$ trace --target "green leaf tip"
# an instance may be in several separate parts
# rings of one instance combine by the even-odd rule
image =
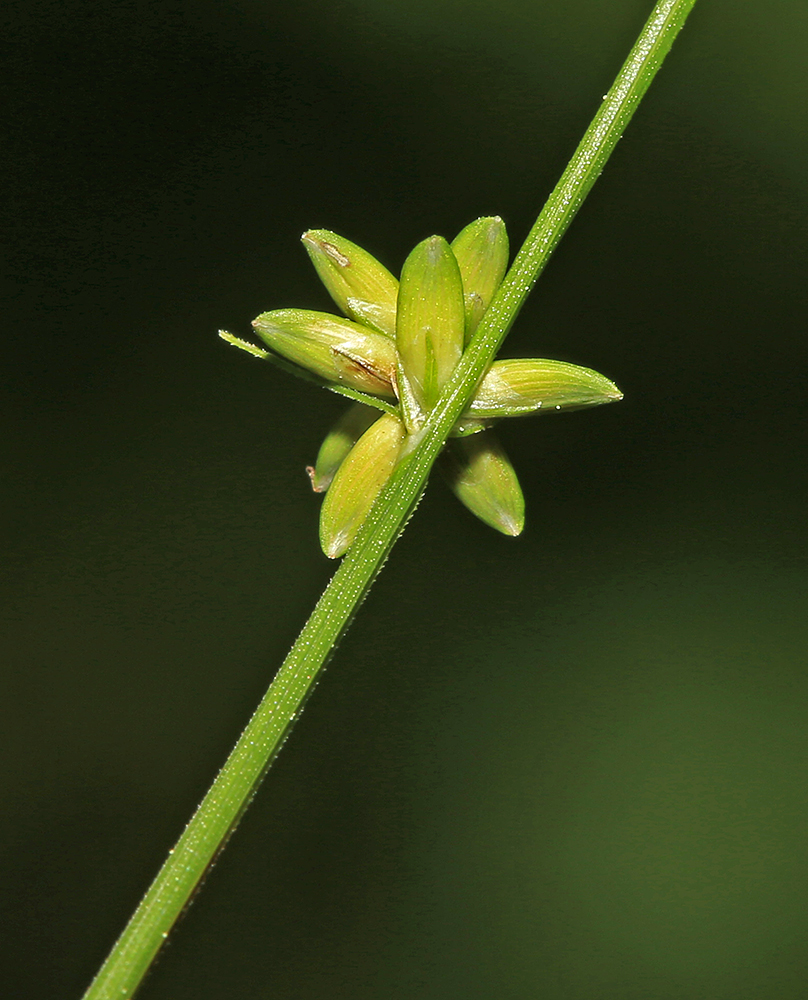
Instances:
[[[218,331],[219,337],[228,343],[254,356],[265,359],[269,356],[269,352],[240,338],[224,330]]]

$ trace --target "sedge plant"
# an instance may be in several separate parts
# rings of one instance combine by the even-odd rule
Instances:
[[[494,360],[525,299],[600,173],[690,12],[696,0],[659,0],[602,104],[509,269],[506,229],[498,217],[476,219],[450,242],[435,235],[418,244],[404,263],[399,281],[367,252],[341,236],[322,229],[304,233],[303,244],[343,316],[296,309],[279,309],[262,314],[252,324],[264,347],[223,332],[220,336],[241,349],[350,398],[350,407],[325,439],[310,474],[313,489],[324,494],[319,539],[326,556],[343,559],[247,727],[85,995],[85,1000],[121,1000],[132,997],[175,923],[245,811],[330,656],[415,509],[435,463],[460,501],[490,526],[512,536],[523,530],[524,502],[516,474],[491,427],[502,418],[597,405],[622,398],[616,384],[590,369],[545,359]]]

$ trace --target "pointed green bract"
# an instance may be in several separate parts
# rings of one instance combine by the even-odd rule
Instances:
[[[345,553],[365,519],[374,501],[394,470],[405,434],[405,428],[399,419],[386,413],[365,432],[339,467],[323,502],[320,521],[320,540],[323,551],[329,558],[337,558]]]
[[[516,359],[496,361],[485,375],[463,416],[478,418],[501,418],[538,412],[589,407],[623,399],[623,395],[616,385],[604,376],[592,370],[563,362],[543,359]]]
[[[463,352],[465,315],[461,275],[455,258],[447,242],[442,237],[434,236],[417,245],[407,259],[402,270],[398,301],[396,344],[406,380],[421,410],[429,413]]]
[[[339,467],[363,433],[380,417],[379,411],[362,403],[357,403],[350,407],[337,422],[326,437],[321,446],[314,466],[306,467],[314,492],[323,492],[328,489]]]
[[[327,230],[311,230],[304,233],[301,239],[320,277],[334,300],[346,315],[390,337],[395,337],[398,280],[370,254],[350,241]]]
[[[234,346],[258,358],[265,359],[270,353],[224,330],[219,330],[219,337]]]
[[[295,309],[283,309],[261,314],[252,324],[258,334],[272,350],[325,379],[375,395],[395,397],[393,385],[397,360],[395,345],[391,339],[360,324],[325,313]]]
[[[473,513],[488,525],[505,534],[515,536],[520,534],[524,525],[524,498],[514,469],[493,431],[485,431],[472,436],[450,441],[441,458],[442,470],[450,487],[461,502]]]
[[[483,217],[466,226],[451,244],[462,278],[466,313],[465,324],[465,343],[470,340],[502,279],[507,268],[509,249],[507,233],[504,222],[498,217]]]

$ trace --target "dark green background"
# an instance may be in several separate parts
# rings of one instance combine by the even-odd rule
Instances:
[[[601,410],[512,422],[501,431],[527,494],[527,529],[518,541],[495,535],[433,484],[245,821],[141,993],[145,1000],[373,999],[746,1000],[804,997],[808,988],[808,713],[805,432],[808,10],[803,0],[701,0],[651,92],[506,342],[506,354],[559,358],[599,369],[620,384],[626,400]],[[501,213],[518,246],[650,11],[651,0],[336,2],[48,2],[7,3],[3,37],[14,42],[4,100],[11,127],[0,152],[8,252],[4,296],[2,794],[3,995],[78,998],[230,747],[334,568],[317,548],[318,505],[303,472],[342,402],[231,349],[214,336],[220,326],[245,334],[257,312],[282,306],[329,307],[297,238],[306,227],[334,228],[397,269],[413,244],[436,231],[450,238],[476,215]]]

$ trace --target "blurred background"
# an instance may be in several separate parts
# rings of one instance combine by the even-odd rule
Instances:
[[[803,0],[701,0],[609,165],[512,330],[503,355],[553,357],[601,370],[624,389],[625,401],[602,409],[507,422],[501,433],[527,494],[527,530],[515,541],[486,529],[434,482],[241,826],[141,992],[144,1000],[255,998],[646,1000],[804,998],[808,979],[808,701],[805,429],[808,13]],[[105,2],[29,0],[5,5],[7,134],[0,155],[5,233],[3,370],[2,935],[4,993],[10,997],[79,997],[250,715],[334,568],[317,547],[318,503],[303,472],[344,403],[223,344],[219,327],[244,335],[261,310],[330,305],[297,239],[306,227],[332,228],[368,249],[396,272],[414,243],[435,232],[450,238],[477,215],[501,214],[518,248],[649,13],[652,0],[410,0]]]

